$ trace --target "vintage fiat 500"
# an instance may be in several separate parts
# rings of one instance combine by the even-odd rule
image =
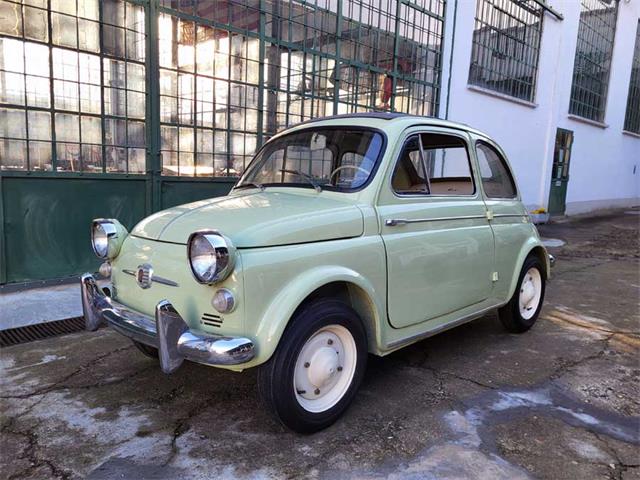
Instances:
[[[318,119],[287,129],[264,144],[229,195],[196,202],[162,211],[143,220],[129,233],[116,219],[96,219],[92,226],[92,245],[97,256],[105,260],[100,271],[111,279],[111,287],[101,289],[90,273],[81,277],[82,298],[87,330],[96,330],[102,322],[131,339],[145,354],[158,358],[162,371],[172,373],[186,360],[237,371],[258,366],[258,390],[266,406],[284,425],[298,432],[313,432],[328,426],[342,414],[353,399],[364,374],[368,354],[383,355],[498,309],[500,319],[509,332],[524,332],[533,326],[542,306],[551,261],[525,209],[503,151],[489,136],[466,126],[430,118],[393,114],[359,114]]]

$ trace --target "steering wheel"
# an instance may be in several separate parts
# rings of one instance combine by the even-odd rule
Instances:
[[[339,167],[338,167],[331,172],[329,176],[329,182],[332,182],[332,178],[340,171],[346,169],[351,169],[359,171],[369,176],[370,172],[363,168],[358,166],[350,165],[344,165]]]

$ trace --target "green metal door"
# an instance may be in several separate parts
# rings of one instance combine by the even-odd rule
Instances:
[[[571,149],[573,141],[573,131],[558,128],[556,136],[549,201],[548,208],[548,212],[552,215],[560,215],[564,214],[565,210],[567,186],[569,178],[569,169],[571,153]]]

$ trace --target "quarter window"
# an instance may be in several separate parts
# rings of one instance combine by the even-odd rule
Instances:
[[[481,179],[484,191],[487,197],[492,198],[516,198],[516,193],[515,183],[504,160],[501,156],[494,148],[487,144],[479,141],[476,149]]]
[[[396,193],[405,195],[409,194],[452,195],[473,195],[474,187],[466,144],[461,138],[452,135],[430,134],[412,135],[406,142],[396,165],[392,178],[392,187]]]

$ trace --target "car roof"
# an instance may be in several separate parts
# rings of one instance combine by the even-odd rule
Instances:
[[[490,138],[489,135],[466,124],[442,119],[434,117],[422,116],[396,112],[365,112],[361,113],[355,113],[313,118],[295,125],[285,130],[286,131],[296,130],[308,126],[318,126],[345,125],[356,126],[354,119],[363,121],[357,126],[368,126],[386,130],[391,127],[404,129],[416,125],[424,125],[451,128],[470,132]]]

